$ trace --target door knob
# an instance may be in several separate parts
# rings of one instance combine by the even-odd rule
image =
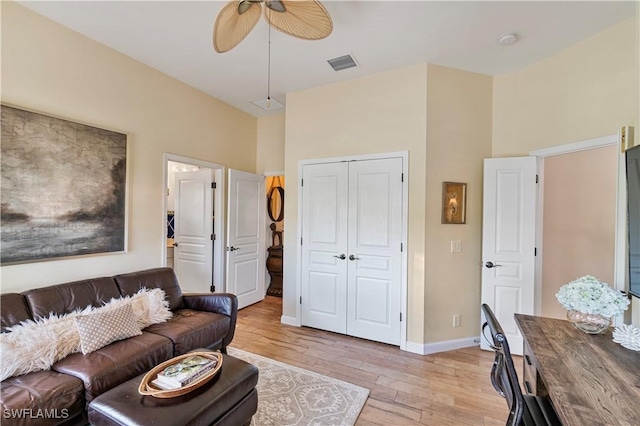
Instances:
[[[359,258],[354,256],[355,255],[350,255],[349,258],[350,261],[359,260]]]
[[[233,251],[240,250],[240,248],[236,248],[232,246],[230,248],[229,246],[229,251]]]
[[[340,254],[339,256],[335,255],[332,257],[337,258],[343,260],[346,258],[345,254]]]
[[[485,263],[485,266],[488,268],[501,267],[504,265],[494,264],[493,262],[489,261]]]
[[[173,247],[178,247],[179,246],[178,242],[174,242],[173,245]]]

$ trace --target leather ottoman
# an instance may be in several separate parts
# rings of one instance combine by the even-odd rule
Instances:
[[[152,425],[167,426],[200,425],[228,425],[235,426],[249,424],[253,415],[257,410],[258,395],[255,389],[258,379],[258,368],[243,361],[224,354],[223,364],[219,373],[210,382],[195,390],[179,397],[163,399],[140,395],[138,391],[138,387],[143,378],[144,374],[130,380],[104,393],[92,400],[88,408],[88,417],[91,424],[96,426],[109,425],[146,426]]]

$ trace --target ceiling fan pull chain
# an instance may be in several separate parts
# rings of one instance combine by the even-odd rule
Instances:
[[[266,108],[270,108],[271,104],[270,91],[270,81],[271,77],[270,77],[271,55],[271,24],[269,20],[268,23],[268,76],[268,82],[267,87],[268,85],[266,104]],[[271,14],[271,10],[267,8],[267,12],[270,16]]]

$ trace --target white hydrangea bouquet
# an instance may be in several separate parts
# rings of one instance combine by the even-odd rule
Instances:
[[[630,302],[623,294],[609,287],[607,283],[602,282],[590,275],[586,275],[562,286],[556,295],[557,299],[562,306],[568,310],[573,310],[592,315],[599,315],[608,318],[619,315],[626,310]]]

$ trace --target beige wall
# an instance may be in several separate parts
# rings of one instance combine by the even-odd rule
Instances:
[[[639,75],[636,58],[638,51],[634,18],[631,18],[519,72],[495,77],[493,99],[493,157],[526,155],[533,150],[615,134],[621,125],[633,125],[638,130]]]
[[[541,316],[566,318],[566,310],[557,302],[555,295],[561,285],[587,274],[613,285],[614,269],[614,255],[618,149],[614,146],[607,147],[544,158],[544,203],[543,226],[543,261],[541,307]]]
[[[481,252],[483,159],[491,156],[492,98],[492,80],[490,76],[462,71],[429,64],[427,75],[427,151],[425,239],[426,244],[425,265],[425,342],[435,342],[477,336],[480,325]],[[467,220],[465,225],[441,224],[442,181],[467,182]],[[462,253],[450,253],[450,240],[462,241]],[[452,328],[453,314],[461,314],[461,328]]]
[[[491,117],[492,85],[490,77],[433,65],[422,65],[290,94],[287,98],[285,165],[288,182],[298,181],[298,161],[307,159],[409,150],[408,293],[408,342],[421,344],[476,336],[479,324],[481,210],[482,160],[491,154]],[[441,225],[441,183],[446,180],[467,182],[469,190],[467,225]],[[285,291],[284,316],[296,317],[296,252],[288,248],[285,252]],[[286,220],[289,231],[297,228],[298,184],[287,186]],[[450,254],[450,239],[463,240],[463,252]],[[296,234],[291,231],[284,239],[287,247],[297,247]],[[453,313],[462,314],[462,327],[452,328]]]
[[[296,274],[296,230],[298,226],[298,190],[299,186],[298,161],[308,159],[409,150],[409,239],[408,244],[409,272],[408,332],[410,341],[421,342],[424,334],[424,241],[426,142],[426,64],[288,94],[287,99],[285,151],[285,172],[287,180],[285,211],[286,228],[284,258],[284,297],[283,314],[289,317],[296,317],[297,288],[298,278]]]
[[[16,291],[76,279],[107,275],[160,265],[164,233],[164,213],[161,208],[166,186],[162,179],[163,167],[162,153],[171,153],[208,161],[247,171],[255,171],[257,119],[98,43],[65,28],[12,2],[2,2],[2,102],[16,106],[128,134],[129,152],[129,251],[125,254],[115,254],[1,267],[2,292]]]
[[[636,6],[636,17],[624,21],[519,72],[495,77],[493,97],[493,157],[526,155],[533,150],[615,134],[621,125],[631,125],[635,127],[635,144],[640,142],[640,69],[639,65],[640,49],[640,32],[637,27],[640,20],[640,7]],[[640,301],[634,299],[633,306],[635,321],[639,322]]]
[[[285,114],[283,113],[277,115],[258,118],[257,123],[257,142],[256,165],[256,173],[275,172],[284,171],[285,131]]]

